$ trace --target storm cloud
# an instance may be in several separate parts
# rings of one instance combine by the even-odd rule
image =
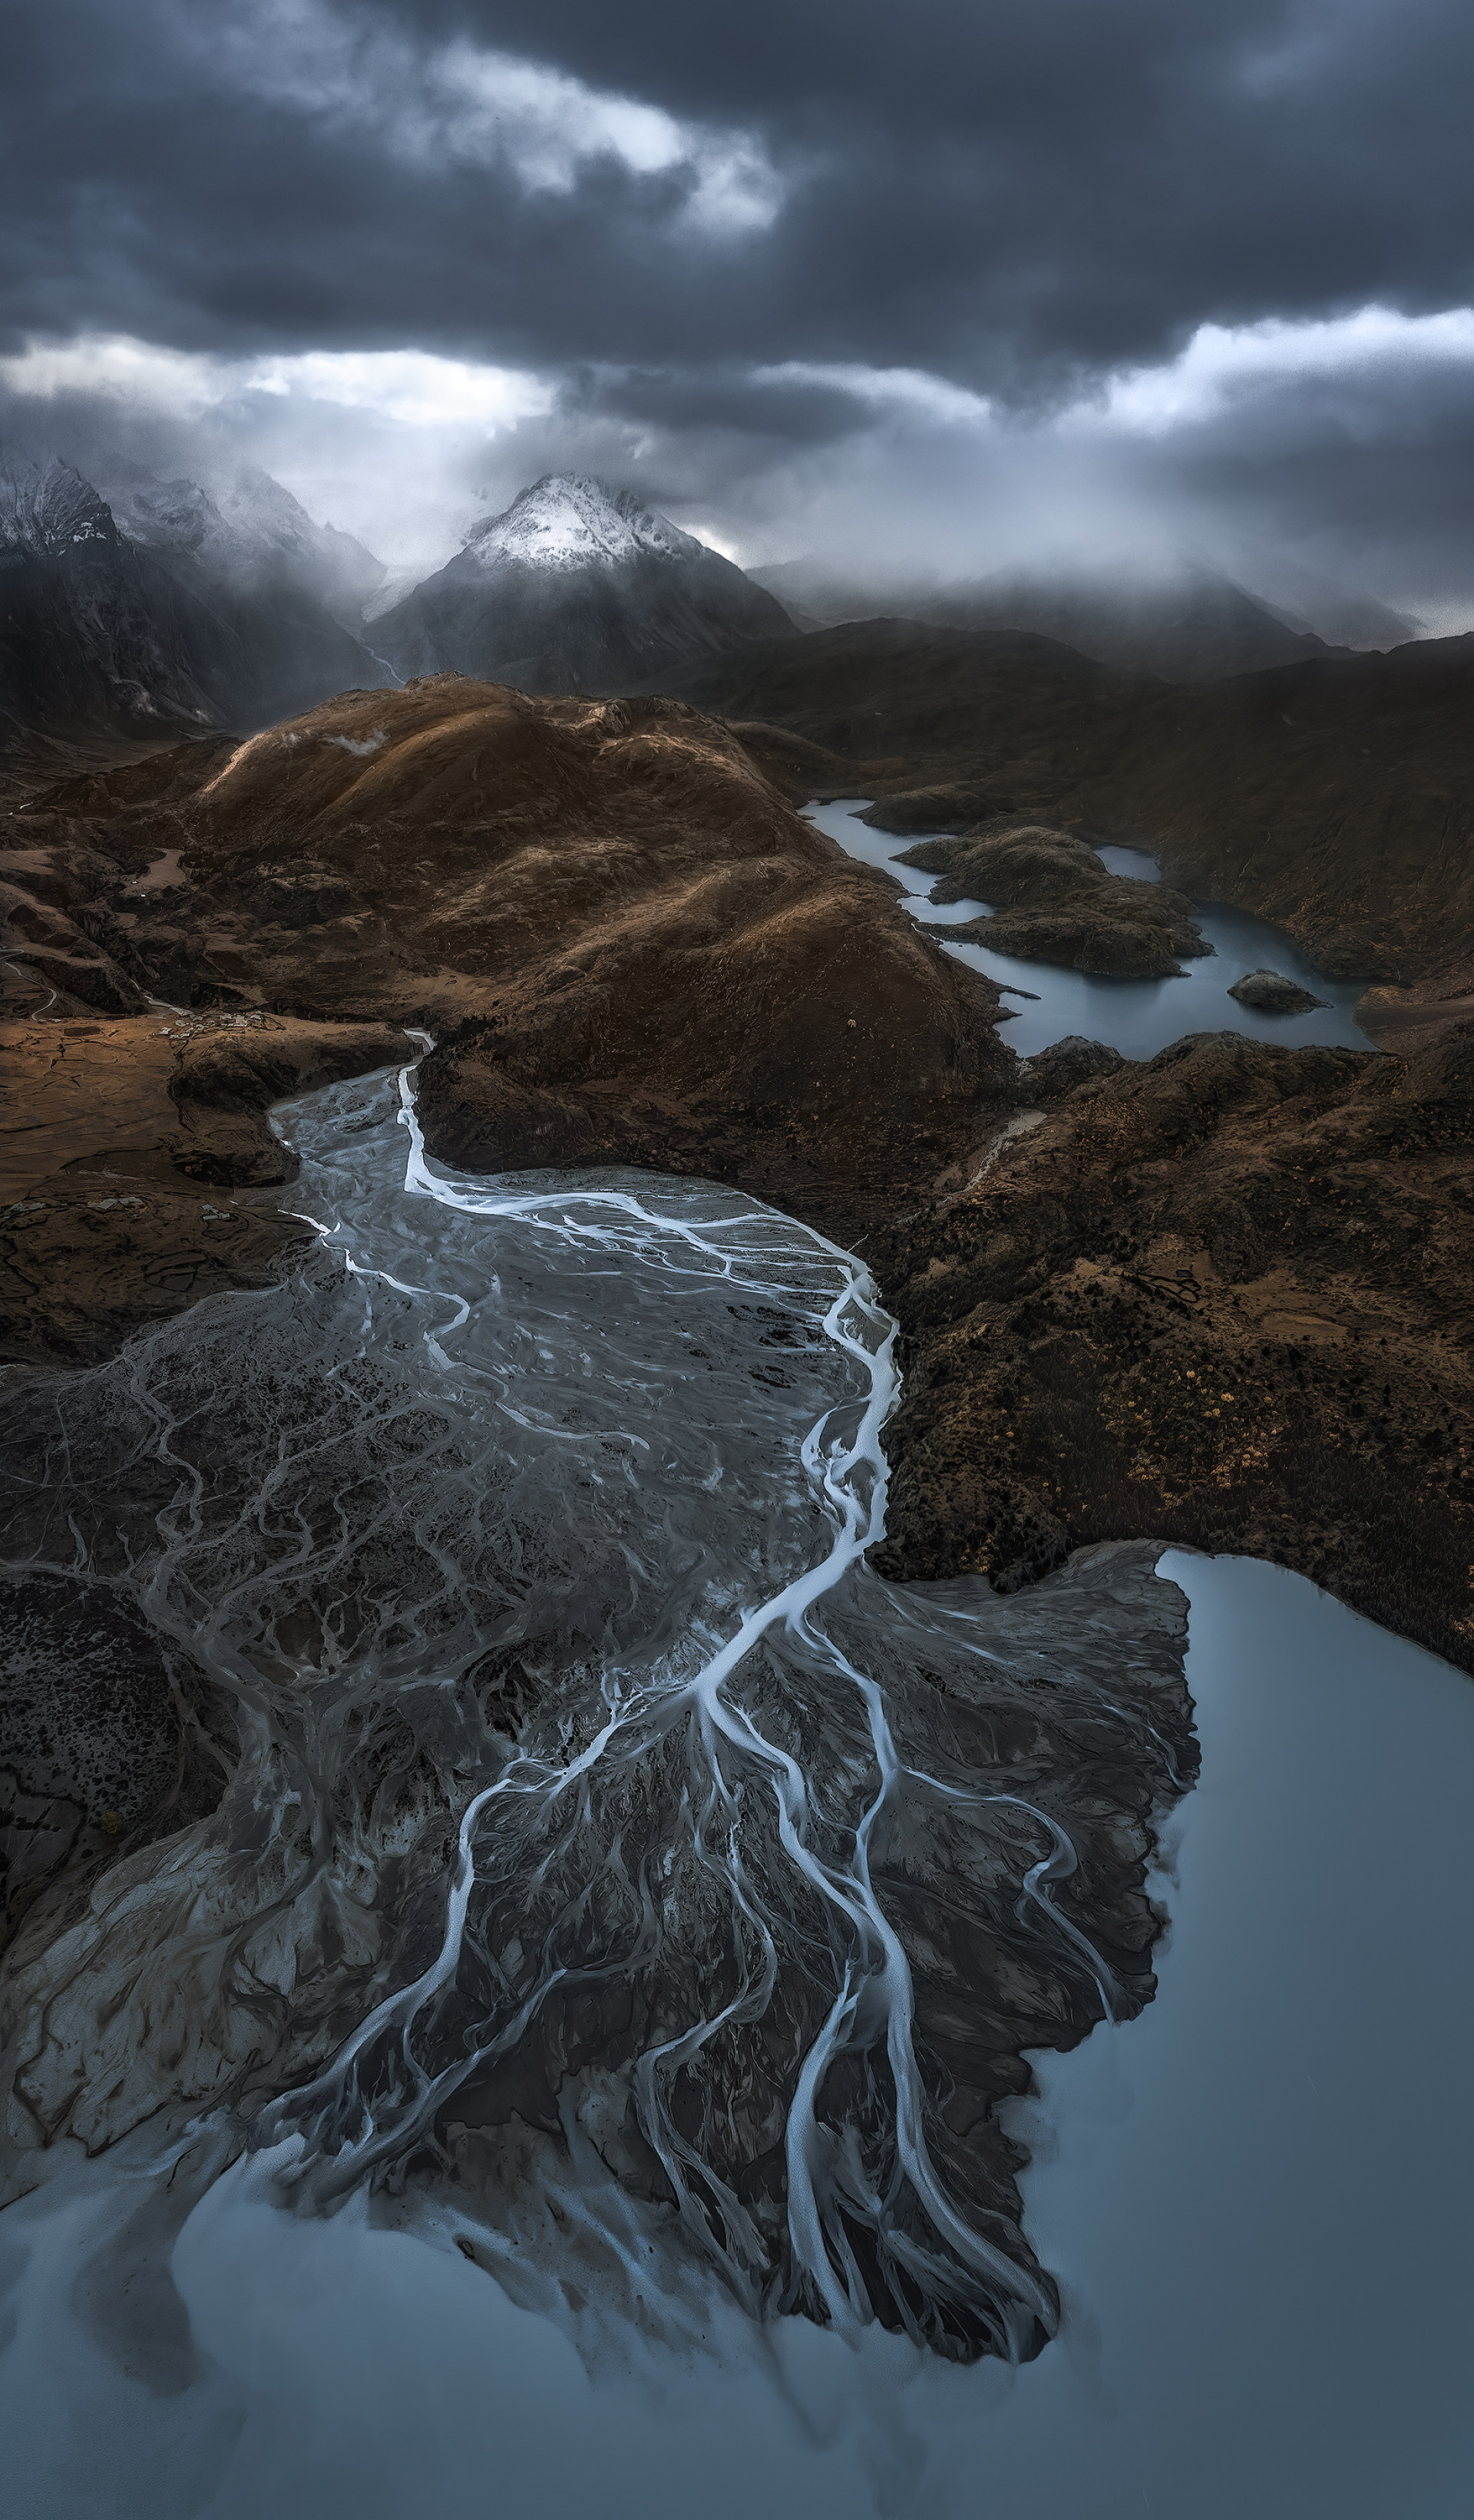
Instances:
[[[104,444],[184,471],[253,459],[404,564],[440,559],[475,510],[556,464],[611,472],[751,561],[810,550],[901,575],[1069,560],[1144,568],[1190,551],[1245,570],[1324,571],[1450,625],[1474,613],[1474,157],[1467,145],[1474,19],[1459,0],[755,0],[737,13],[561,0],[377,7],[323,0],[241,0],[228,14],[192,0],[51,0],[14,38],[2,169],[8,248],[0,281],[0,426],[28,446],[89,455]]]

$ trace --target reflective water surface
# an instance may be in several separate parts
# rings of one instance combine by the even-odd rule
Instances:
[[[1145,1058],[1190,1033],[1225,1030],[1290,1046],[1320,1044],[1372,1049],[1352,1012],[1367,982],[1330,979],[1317,969],[1283,930],[1220,903],[1197,903],[1193,918],[1215,954],[1185,963],[1183,977],[1153,981],[1093,976],[995,953],[971,943],[945,944],[945,948],[1005,988],[1009,1016],[1003,1036],[1017,1055],[1026,1058],[1072,1033],[1110,1045],[1132,1058]],[[859,861],[886,869],[907,888],[898,907],[928,926],[944,927],[986,916],[989,905],[973,901],[935,906],[928,897],[934,879],[897,863],[914,841],[878,832],[857,819],[869,799],[851,798],[804,808],[806,817]],[[1227,992],[1246,971],[1273,968],[1328,1004],[1299,1016],[1272,1016],[1241,1007]],[[1112,872],[1149,881],[1160,878],[1156,860],[1145,851],[1108,845],[1098,852]]]
[[[592,2144],[636,2219],[600,2242],[611,2280],[638,2289],[648,2224],[757,2318],[801,2310],[844,2332],[876,2317],[946,2356],[1027,2358],[1055,2332],[1058,2297],[1017,2228],[1016,2159],[990,2117],[1022,2045],[1065,2043],[1149,2000],[1155,1919],[1141,1884],[1153,1809],[1170,1805],[1195,1769],[1173,1595],[1130,1550],[1091,1553],[1010,1602],[978,1579],[895,1589],[862,1565],[882,1525],[894,1328],[860,1263],[807,1229],[733,1193],[627,1173],[477,1181],[425,1164],[408,1069],[325,1090],[282,1113],[303,1164],[293,1195],[324,1229],[307,1266],[260,1296],[223,1298],[145,1335],[93,1373],[12,1377],[3,1555],[30,1579],[126,1602],[231,1701],[241,1765],[214,1816],[116,1863],[64,1933],[15,1958],[4,2002],[5,2125],[25,2176],[73,2137],[94,2150],[194,2115],[192,2178],[218,2136],[278,2155],[278,2187],[314,2211],[421,2179],[478,2192],[490,2256],[515,2269],[518,2127]]]
[[[689,2297],[687,2343],[596,2332],[565,2290],[524,2310],[426,2220],[388,2229],[356,2199],[329,2221],[288,2216],[271,2199],[260,2155],[207,2188],[172,2249],[180,2321],[173,2361],[119,2351],[101,2301],[111,2231],[143,2227],[153,2183],[106,2160],[3,2218],[12,2342],[0,2370],[12,2508],[27,2520],[102,2511],[380,2520],[425,2506],[551,2520],[591,2507],[613,2515],[900,2514],[1090,2520],[1463,2520],[1474,2452],[1471,2283],[1474,1912],[1464,1848],[1474,1759],[1474,1691],[1465,1678],[1359,1620],[1300,1578],[1248,1560],[1165,1559],[1192,1597],[1190,1670],[1205,1756],[1200,1787],[1179,1807],[1160,1996],[1139,2021],[1039,2064],[1028,2221],[1066,2284],[1059,2343],[1025,2367],[947,2365],[872,2326],[852,2341],[795,2319],[757,2329],[716,2289]],[[144,2289],[130,2306],[141,2340],[150,2305]]]
[[[0,2398],[9,2506],[28,2520],[105,2513],[380,2520],[430,2504],[534,2520],[572,2513],[1008,2514],[1010,2519],[1463,2520],[1472,2467],[1474,1907],[1466,1857],[1474,1689],[1280,1569],[1169,1553],[1161,1567],[1191,1598],[1188,1673],[1204,1765],[1195,1790],[1150,1584],[1094,1583],[1088,1561],[1008,1603],[972,1585],[885,1588],[860,1562],[883,1512],[891,1327],[858,1262],[752,1201],[635,1175],[447,1180],[424,1164],[407,1078],[334,1087],[283,1115],[304,1161],[293,1198],[330,1230],[300,1277],[150,1333],[112,1368],[18,1389],[6,1554],[127,1593],[234,1695],[243,1772],[216,1820],[109,1874],[106,1895],[31,1978],[18,2083],[35,2182],[0,2219]],[[1003,2110],[1029,2160],[1018,2247],[979,2131],[949,2136],[917,2095],[927,2003],[976,2023],[1000,1982],[1041,2021],[1034,2095]],[[1127,1811],[1174,1805],[1157,1890],[1172,1917],[1155,1999],[1136,2019],[1143,1952],[1092,1940],[1072,1886],[1079,1849],[1095,1874]],[[1071,2054],[1047,2044],[1071,2021],[1098,2025]]]

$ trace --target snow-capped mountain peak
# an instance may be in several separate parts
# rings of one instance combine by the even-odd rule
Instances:
[[[0,549],[52,558],[73,545],[115,544],[119,536],[106,500],[73,468],[54,459],[42,469],[13,448],[0,449]]]
[[[471,528],[465,549],[487,569],[510,563],[556,571],[618,566],[637,559],[689,560],[702,554],[703,546],[626,491],[612,491],[591,476],[549,474],[520,493],[505,512]]]
[[[728,559],[644,504],[636,494],[582,474],[547,474],[520,493],[504,512],[473,526],[455,558],[382,613],[375,623],[376,647],[401,676],[455,672],[533,691],[583,693],[623,691],[743,642],[793,634],[781,605]]]

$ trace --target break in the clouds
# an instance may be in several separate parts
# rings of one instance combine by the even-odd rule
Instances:
[[[11,64],[12,127],[1,172],[11,250],[0,283],[0,424],[28,444],[214,472],[248,456],[403,565],[441,559],[474,510],[554,465],[610,472],[754,561],[809,550],[900,576],[1044,562],[1153,567],[1187,550],[1264,577],[1278,562],[1363,584],[1440,623],[1474,616],[1474,184],[1465,129],[1474,20],[1457,0],[752,0],[737,19],[665,1],[330,6],[330,0],[250,0],[226,14],[198,0],[57,0],[28,17]]]

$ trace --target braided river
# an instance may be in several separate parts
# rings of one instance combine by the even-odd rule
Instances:
[[[0,2219],[0,2390],[10,2508],[22,2514],[283,2514],[743,2512],[1116,2515],[1461,2515],[1470,2472],[1474,1905],[1466,1857],[1474,1717],[1468,1681],[1273,1566],[1111,1547],[1005,1600],[979,1580],[889,1587],[864,1561],[883,1528],[894,1328],[857,1258],[739,1194],[625,1172],[467,1178],[434,1166],[418,1132],[413,1062],[280,1108],[302,1168],[287,1198],[318,1228],[307,1261],[265,1292],[207,1303],[87,1372],[13,1381],[4,1560],[31,1580],[124,1599],[231,1709],[240,1755],[215,1814],[116,1863],[60,1938],[13,1971],[4,2025],[8,2204]]]

